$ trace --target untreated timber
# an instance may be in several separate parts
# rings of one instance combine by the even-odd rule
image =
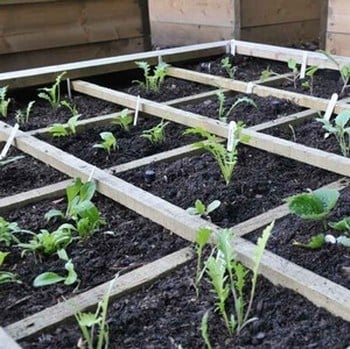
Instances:
[[[102,284],[61,303],[58,303],[24,319],[10,325],[6,327],[6,331],[16,340],[27,337],[38,332],[58,324],[71,317],[79,311],[83,311],[96,305],[101,300],[108,289],[111,281]],[[191,248],[187,247],[147,264],[121,276],[116,278],[110,294],[110,300],[130,293],[164,276],[192,259],[194,254]]]
[[[243,93],[246,93],[249,85],[249,83],[222,77],[193,71],[186,69],[170,67],[167,71],[167,75],[174,77],[216,87],[217,88],[224,88]],[[254,85],[252,93],[260,97],[265,97],[272,96],[286,100],[303,107],[322,111],[326,110],[329,103],[329,100],[322,98],[307,95],[267,86]],[[339,113],[344,110],[350,110],[350,106],[340,100],[334,108],[334,113]]]
[[[193,217],[184,210],[168,202],[107,173],[100,169],[95,169],[93,180],[97,182],[97,190],[104,195],[159,224],[187,240],[194,241],[198,227],[207,226],[217,229],[219,228],[198,217]],[[317,305],[325,308],[334,314],[350,321],[350,290],[349,290],[288,261],[270,252],[266,251],[260,266],[261,273],[267,278],[273,282],[292,289],[300,293]],[[18,136],[16,140],[17,148],[29,154],[71,176],[78,176],[86,180],[94,167],[89,164],[50,145],[18,130]],[[251,268],[253,262],[253,256],[256,245],[237,236],[235,240],[235,248],[238,259]],[[0,121],[0,139],[8,138],[12,128]]]
[[[9,336],[7,332],[1,327],[0,328],[0,349],[21,349],[21,347],[16,343],[14,339]]]
[[[345,157],[309,147],[293,142],[257,132],[246,128],[243,133],[249,136],[249,141],[245,142],[247,145],[279,155],[303,162],[341,175],[350,176],[350,159]],[[191,127],[201,127],[220,137],[227,138],[228,132],[228,126],[226,123],[186,111],[181,110],[141,98],[141,104],[140,111]],[[131,108],[136,105],[137,97],[86,82],[82,81],[74,81],[73,88],[79,92]]]

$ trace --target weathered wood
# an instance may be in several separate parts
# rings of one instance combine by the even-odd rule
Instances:
[[[345,157],[305,146],[300,144],[257,132],[249,129],[246,129],[242,132],[250,137],[249,142],[246,142],[247,145],[302,162],[346,176],[350,175],[350,159]],[[146,113],[164,118],[191,127],[201,127],[223,138],[227,138],[228,127],[225,123],[196,114],[156,103],[148,100],[142,99],[140,110]],[[83,93],[105,100],[126,106],[132,108],[136,103],[137,97],[82,81],[74,81],[73,88],[79,92]],[[338,104],[338,109],[349,105],[343,102],[342,104]],[[262,86],[256,86],[256,89],[264,87]]]
[[[2,327],[0,327],[0,349],[20,349],[21,347],[8,335]]]
[[[168,70],[168,75],[174,77],[192,81],[212,86],[219,87],[245,93],[248,87],[248,83],[246,82],[234,80],[218,76],[192,71],[185,69],[170,67]],[[263,97],[273,96],[279,98],[287,100],[297,105],[308,108],[325,111],[327,108],[329,100],[303,94],[261,85],[256,85],[253,90],[253,93],[258,96]],[[334,113],[338,113],[344,110],[350,110],[350,106],[341,101],[336,104],[334,109]]]
[[[90,290],[73,297],[66,301],[58,303],[24,319],[10,325],[6,327],[6,331],[17,340],[24,338],[55,325],[57,325],[67,319],[72,317],[76,312],[85,310],[97,305],[107,291],[110,285],[110,280]],[[145,265],[119,277],[116,280],[110,294],[110,300],[129,294],[142,287],[166,275],[192,259],[194,255],[192,248],[185,248]]]

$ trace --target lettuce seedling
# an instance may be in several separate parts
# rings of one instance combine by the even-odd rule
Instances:
[[[338,190],[332,189],[322,189],[322,188],[307,193],[303,193],[295,195],[285,199],[288,205],[290,212],[296,215],[305,220],[313,220],[317,221],[322,220],[326,230],[327,225],[325,220],[331,211],[335,206],[338,200],[340,195]]]
[[[262,236],[258,239],[256,248],[253,257],[253,264],[252,275],[250,285],[250,294],[248,303],[245,307],[245,294],[248,284],[247,280],[248,270],[242,264],[237,261],[235,252],[232,244],[234,236],[231,229],[223,229],[217,233],[217,239],[215,248],[216,252],[216,256],[211,255],[206,262],[206,271],[213,288],[217,301],[216,303],[217,309],[222,316],[226,326],[230,334],[236,333],[239,334],[241,330],[251,322],[256,320],[256,318],[249,318],[252,305],[254,298],[259,268],[264,251],[269,237],[275,223],[273,222],[263,230]],[[234,302],[234,314],[228,315],[226,308],[227,301],[230,294],[233,298]]]
[[[194,143],[194,147],[209,152],[214,158],[217,162],[227,186],[230,182],[237,163],[238,155],[238,151],[237,147],[240,142],[245,142],[249,141],[249,136],[242,136],[242,131],[245,126],[242,122],[237,122],[234,131],[233,144],[232,151],[228,151],[224,145],[217,142],[216,136],[201,128],[190,128],[185,131],[184,134],[197,134],[207,139],[206,140]]]
[[[81,178],[77,178],[74,183],[66,188],[66,194],[68,203],[66,213],[56,209],[49,210],[45,215],[45,219],[49,220],[53,218],[63,218],[75,222],[75,229],[81,238],[86,238],[98,230],[105,222],[101,217],[98,208],[91,202],[96,190],[96,186],[95,182],[91,181],[82,184]]]
[[[62,282],[66,285],[71,285],[78,281],[78,277],[76,271],[75,273],[74,265],[72,261],[68,256],[65,250],[63,249],[56,252],[61,260],[65,261],[65,266],[64,266],[67,271],[67,275],[62,276],[54,272],[45,272],[39,275],[34,279],[33,284],[34,287],[40,287],[52,285],[57,283]]]
[[[36,253],[37,252],[41,253],[45,255],[51,255],[55,253],[59,250],[65,248],[73,241],[72,232],[76,228],[70,224],[62,224],[58,229],[50,233],[48,230],[43,229],[37,234],[32,233],[33,235],[32,239],[27,243],[20,243],[16,245],[23,250],[22,255],[28,252]]]
[[[144,74],[144,79],[145,81],[143,82],[136,80],[132,82],[137,83],[140,87],[144,89],[148,92],[159,92],[161,85],[162,84],[167,73],[167,69],[169,66],[168,64],[164,62],[160,62],[154,69],[153,71],[153,75],[151,75],[151,66],[145,61],[141,61],[139,62],[135,62],[135,63],[139,68],[143,70]]]
[[[322,127],[330,134],[335,136],[340,148],[342,155],[346,157],[350,157],[350,110],[344,110],[337,115],[333,122],[325,118],[317,118],[316,120],[322,123],[323,125]]]
[[[131,114],[130,113],[129,109],[123,109],[119,115],[116,119],[112,120],[112,124],[115,124],[121,127],[121,129],[125,131],[126,132],[130,132],[130,127],[133,123],[133,118]]]
[[[101,132],[100,135],[102,142],[98,144],[94,144],[93,147],[95,148],[99,148],[105,150],[109,156],[112,150],[114,151],[119,148],[117,141],[117,140],[113,134],[114,133],[108,132]]]
[[[295,246],[301,247],[309,249],[314,250],[321,248],[325,243],[325,235],[323,233],[312,236],[310,239],[306,244],[295,241],[292,243],[294,247]]]
[[[224,95],[223,91],[220,91],[216,93],[217,98],[218,96],[219,104],[218,117],[220,121],[225,122],[227,122],[229,116],[231,112],[241,104],[246,103],[249,105],[251,105],[257,109],[259,109],[258,108],[255,102],[250,98],[246,97],[238,98],[232,105],[229,109],[224,107],[224,104],[226,100],[225,93]]]
[[[19,110],[17,110],[15,118],[17,122],[17,123],[22,124],[28,123],[29,121],[30,114],[32,110],[32,108],[35,103],[35,101],[30,101],[27,106],[25,111]]]
[[[19,280],[17,275],[11,272],[4,271],[0,271],[0,286],[1,284],[10,283],[21,283],[21,281]],[[0,268],[1,268],[6,258],[9,254],[9,252],[4,252],[0,251]]]
[[[3,217],[0,217],[0,243],[4,243],[7,248],[13,244],[18,244],[19,242],[18,238],[14,235],[22,231],[16,222],[10,222],[6,221]]]
[[[6,98],[8,86],[5,86],[0,88],[0,115],[4,117],[7,117],[8,111],[8,107],[10,103],[11,99],[10,98]]]
[[[50,87],[48,87],[40,88],[39,91],[43,91],[38,94],[38,97],[48,101],[52,109],[54,110],[58,109],[61,104],[60,93],[60,84],[64,75],[67,73],[65,71],[57,76],[54,84]]]
[[[197,199],[195,202],[194,207],[190,207],[186,209],[187,212],[192,215],[196,215],[205,217],[210,218],[209,214],[218,208],[221,204],[222,203],[218,200],[213,200],[207,207],[201,200]]]
[[[237,68],[230,63],[230,61],[229,57],[226,57],[222,59],[220,65],[221,63],[221,68],[226,72],[229,77],[229,78],[234,79],[234,76]]]
[[[149,141],[154,145],[161,144],[165,142],[165,127],[170,123],[168,122],[164,122],[164,120],[161,121],[161,122],[154,127],[148,130],[143,131],[141,136],[139,136],[146,139]]]
[[[80,347],[90,349],[107,349],[109,346],[109,327],[107,321],[107,313],[109,301],[110,296],[115,282],[118,277],[118,274],[110,283],[107,291],[102,300],[99,302],[95,313],[87,313],[77,312],[75,316],[83,336],[83,340],[79,340],[79,343],[82,343]]]
[[[56,123],[51,126],[48,131],[53,137],[65,137],[76,134],[76,129],[78,121],[81,115],[75,115],[70,118],[66,124],[64,124]]]

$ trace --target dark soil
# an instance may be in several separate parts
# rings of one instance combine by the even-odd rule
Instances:
[[[169,163],[151,164],[147,167],[126,172],[118,175],[122,178],[149,191],[182,208],[187,208],[193,205],[197,198],[208,204],[214,200],[221,200],[221,206],[211,214],[212,221],[221,226],[231,226],[252,217],[281,204],[283,198],[309,188],[316,188],[341,178],[337,175],[288,159],[277,156],[241,145],[239,152],[237,165],[231,183],[226,186],[216,162],[208,153],[200,156],[188,157]],[[152,183],[145,182],[144,174],[146,169],[153,169],[157,175]]]
[[[322,124],[314,119],[306,120],[297,124],[282,128],[278,128],[278,127],[266,130],[265,133],[281,138],[296,142],[310,147],[322,150],[340,155],[342,155],[337,141],[334,135],[330,135],[329,137],[325,137],[326,131],[322,128]]]
[[[29,102],[32,100],[36,101],[32,108],[32,112],[30,114],[29,122],[20,125],[20,129],[24,131],[46,127],[51,125],[54,123],[65,123],[72,115],[68,108],[62,106],[55,110],[51,108],[48,102],[38,98],[32,89],[25,89],[10,94],[11,100],[9,107],[9,112],[8,117],[3,120],[13,126],[16,122],[16,112],[19,110],[25,111]],[[71,100],[70,101],[67,95],[62,96],[62,100],[67,100],[70,104],[75,105],[79,114],[81,113],[80,120],[86,119],[97,116],[117,112],[121,110],[120,106],[95,98],[77,93],[73,91]]]
[[[346,268],[350,268],[350,249],[340,245],[336,245],[328,244],[317,250],[310,250],[305,248],[293,246],[293,242],[296,241],[306,244],[312,236],[322,233],[326,234],[339,235],[335,231],[330,228],[325,231],[321,222],[304,221],[296,216],[289,216],[282,219],[277,222],[268,243],[267,248],[273,252],[312,271],[350,289],[350,275]],[[341,192],[341,196],[337,205],[330,216],[329,221],[334,222],[338,221],[346,217],[350,216],[350,189],[346,189]],[[261,232],[257,232],[248,235],[247,238],[256,242]]]
[[[99,167],[105,168],[124,163],[171,149],[193,142],[199,138],[195,136],[184,136],[182,135],[186,127],[175,123],[170,123],[166,126],[165,131],[166,137],[164,142],[160,144],[153,144],[146,139],[141,137],[142,131],[147,130],[157,125],[161,120],[157,118],[148,117],[150,118],[140,118],[136,127],[131,127],[130,133],[125,132],[118,126],[108,126],[89,129],[84,132],[80,132],[73,136],[62,138],[53,138],[50,136],[43,137],[44,140],[65,151],[74,155],[79,158],[84,160]],[[113,133],[117,140],[119,147],[117,151],[112,151],[109,156],[105,150],[98,148],[93,148],[94,145],[101,142],[101,138],[99,134],[104,131],[108,131]]]
[[[322,309],[318,308],[298,294],[283,288],[275,286],[260,277],[251,316],[258,316],[258,320],[247,326],[241,333],[239,337],[229,336],[221,318],[214,311],[214,299],[207,282],[203,280],[199,298],[197,300],[193,287],[194,263],[182,268],[177,272],[168,277],[137,293],[120,299],[110,304],[108,319],[110,330],[110,348],[120,349],[135,348],[180,348],[204,348],[204,344],[201,338],[200,329],[201,318],[207,310],[211,309],[209,321],[209,336],[213,348],[322,348],[345,349],[350,341],[350,324],[331,315]],[[80,335],[77,325],[64,325],[47,334],[42,334],[37,338],[24,340],[20,344],[25,348],[75,348]]]
[[[116,273],[124,273],[179,249],[189,244],[165,229],[102,196],[98,196],[96,204],[108,224],[86,241],[74,241],[66,250],[73,262],[80,281],[78,294],[113,278]],[[15,273],[19,275],[22,284],[6,284],[1,286],[0,291],[2,314],[1,326],[14,322],[63,300],[62,297],[68,298],[74,295],[74,290],[77,285],[70,286],[58,285],[39,288],[35,288],[31,285],[35,277],[44,271],[52,271],[65,274],[62,261],[58,260],[57,255],[49,257],[34,256],[28,253],[21,259],[21,252],[17,247],[7,248],[1,245],[1,250],[11,252],[7,258],[2,268]],[[44,219],[44,215],[49,209],[56,208],[65,210],[65,204],[61,201],[46,201],[19,209],[12,210],[10,214],[5,217],[8,221],[16,221],[21,228],[37,232],[41,229],[52,231],[63,222],[47,223]],[[28,233],[20,236],[22,243],[29,239]]]
[[[24,158],[0,168],[0,197],[4,197],[16,194],[25,191],[41,187],[46,185],[55,183],[67,178],[67,176],[63,174],[43,163],[17,150],[13,147],[11,147],[8,154],[8,157],[12,157],[21,155],[22,157],[24,154]],[[0,143],[0,149],[2,149],[5,143]]]
[[[246,102],[240,103],[237,107],[232,110],[227,118],[228,122],[233,120],[238,121],[243,121],[245,125],[250,126],[256,125],[268,121],[277,119],[284,116],[296,113],[302,110],[302,108],[295,105],[284,100],[273,97],[264,98],[253,95],[236,94],[232,97],[227,97],[224,104],[224,108],[228,111],[235,102],[243,98],[248,98],[256,104],[257,108]],[[188,111],[213,118],[218,119],[219,117],[219,103],[217,98],[210,98],[199,104],[189,104],[181,108]]]

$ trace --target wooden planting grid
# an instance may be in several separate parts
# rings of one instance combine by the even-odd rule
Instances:
[[[169,161],[196,153],[192,144],[103,170],[36,138],[38,134],[46,134],[47,128],[26,132],[18,131],[14,143],[16,148],[73,178],[80,177],[86,181],[94,170],[92,179],[96,182],[98,192],[162,226],[190,242],[194,241],[198,227],[209,226],[216,231],[219,227],[197,216],[192,216],[182,209],[119,178],[116,174],[154,162]],[[307,110],[272,121],[247,128],[243,132],[251,138],[246,145],[333,172],[346,177],[350,175],[350,159],[265,134],[260,132],[277,125],[287,124],[313,117],[317,111],[326,111],[329,100],[286,91],[269,86],[277,77],[263,81],[253,81],[253,94],[264,97],[270,95],[292,101]],[[350,290],[266,250],[261,265],[261,274],[274,283],[298,292],[315,304],[350,322]],[[213,52],[224,52],[232,45],[231,40],[213,43],[124,56],[109,59],[89,61],[66,65],[0,74],[0,84],[23,85],[33,85],[65,70],[71,79],[83,71],[85,76],[97,72],[99,66],[110,65],[111,70],[118,70],[118,65],[142,59],[154,63],[160,55],[164,61],[184,59]],[[108,288],[108,282],[80,294],[69,301],[62,302],[0,329],[0,348],[15,348],[19,346],[14,342],[58,324],[72,317],[76,311],[94,307]],[[216,94],[216,90],[162,103],[155,102],[141,98],[140,112],[150,116],[163,118],[191,127],[199,126],[226,140],[228,132],[228,124],[176,108],[191,101],[200,101]],[[194,252],[189,246],[120,276],[112,289],[111,299],[131,292],[164,276],[194,258]],[[272,221],[289,215],[285,204],[231,227],[237,234],[233,243],[239,260],[247,266],[252,268],[252,258],[255,245],[242,237],[247,234],[265,226]],[[0,199],[0,214],[17,207],[49,198],[61,197],[66,187],[73,180],[66,180],[61,182]],[[229,91],[246,92],[249,83],[178,68],[170,67],[167,72],[170,76],[212,86]],[[132,109],[136,109],[137,97],[81,80],[72,81],[72,90]],[[301,63],[304,51],[243,42],[234,41],[236,53],[246,55],[282,61],[294,58]],[[116,117],[117,113],[84,120],[78,123],[78,130],[101,125]],[[308,51],[308,64],[316,64],[323,68],[338,69],[321,54]],[[0,121],[0,141],[7,141],[13,127]],[[348,177],[326,186],[342,190],[350,184]],[[334,113],[350,109],[346,99],[335,104]],[[75,307],[70,306],[73,300]]]

